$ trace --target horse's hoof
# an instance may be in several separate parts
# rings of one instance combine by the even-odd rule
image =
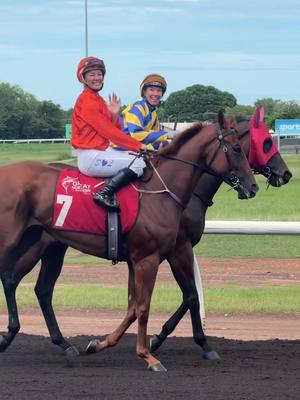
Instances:
[[[147,367],[149,368],[147,369],[154,372],[167,372],[167,369],[160,363]]]
[[[97,351],[98,344],[98,340],[92,340],[88,345],[85,351],[87,355],[88,354],[93,354],[97,353],[98,349]]]
[[[7,348],[9,345],[8,341],[7,340],[4,336],[0,335],[0,352],[4,352]]]
[[[155,335],[151,337],[150,340],[149,346],[150,352],[154,352],[155,351],[160,347],[161,343],[161,342],[158,336],[156,335]]]
[[[78,357],[80,354],[78,350],[75,346],[71,346],[65,350],[65,354],[67,358],[68,359],[72,359]]]
[[[203,358],[206,360],[219,360],[220,358],[220,357],[216,351],[212,350],[212,351],[205,352],[203,355]]]

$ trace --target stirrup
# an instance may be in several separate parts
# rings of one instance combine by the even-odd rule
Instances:
[[[99,205],[115,211],[118,211],[119,209],[119,204],[112,194],[111,196],[108,195],[103,195],[100,193],[96,193],[93,197],[94,202]]]

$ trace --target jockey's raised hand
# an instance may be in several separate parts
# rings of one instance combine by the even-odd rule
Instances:
[[[121,106],[121,102],[119,97],[114,92],[111,94],[109,94],[109,98],[108,107],[110,111],[113,115],[114,117],[117,116],[118,118]]]

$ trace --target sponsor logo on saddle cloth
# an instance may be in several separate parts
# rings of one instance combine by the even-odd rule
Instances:
[[[264,115],[264,111],[263,107],[259,107],[259,108],[252,118],[250,120],[250,142],[249,159],[249,163],[252,168],[257,168],[266,166],[268,162],[274,154],[279,153],[275,142],[272,138],[269,132],[267,125],[263,121]],[[266,146],[267,152],[264,151],[264,144],[269,144]]]
[[[83,232],[100,235],[106,235],[106,222],[107,210],[94,203],[93,199],[93,195],[105,185],[105,181],[100,178],[89,177],[80,173],[78,169],[63,169],[57,181],[54,203],[52,226],[55,229]],[[120,204],[120,217],[122,233],[128,232],[134,226],[138,212],[138,203],[139,193],[135,190],[133,186],[129,186],[122,188],[117,192],[116,196]]]

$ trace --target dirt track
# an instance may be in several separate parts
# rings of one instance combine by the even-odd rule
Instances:
[[[145,364],[135,356],[135,335],[127,334],[117,347],[89,357],[83,355],[70,365],[60,349],[53,345],[47,337],[37,335],[48,335],[40,312],[35,309],[21,313],[22,330],[30,334],[19,334],[15,341],[5,353],[0,353],[0,399],[42,400],[55,399],[156,399],[255,400],[274,400],[299,400],[300,384],[299,376],[300,364],[300,315],[252,315],[247,317],[240,315],[207,315],[206,328],[210,343],[222,359],[214,362],[202,360],[201,351],[191,338],[191,329],[189,319],[185,318],[175,332],[176,337],[170,337],[155,354],[169,371],[162,374],[145,371]],[[254,260],[247,263],[243,260],[208,260],[200,259],[204,284],[224,285],[228,282],[246,286],[300,284],[300,262],[291,260]],[[123,312],[86,312],[58,311],[57,315],[63,332],[83,352],[92,335],[104,335],[113,329],[123,316]],[[65,267],[63,276],[77,280],[102,282],[109,286],[126,282],[126,266],[120,265],[115,267],[101,265],[86,267]],[[151,315],[149,333],[157,333],[167,314]],[[168,268],[165,264],[159,274],[158,281],[173,281]],[[0,318],[1,331],[8,324],[4,313]],[[131,332],[136,332],[136,326],[132,326]]]
[[[150,399],[167,400],[171,399],[240,400],[269,400],[299,399],[300,383],[299,377],[300,361],[300,342],[277,341],[249,342],[210,338],[210,342],[222,357],[220,361],[206,361],[201,358],[201,353],[189,338],[170,338],[157,354],[161,361],[168,369],[168,373],[156,373],[145,370],[144,362],[136,358],[134,354],[135,339],[133,335],[126,335],[118,346],[105,352],[90,356],[81,356],[71,369],[68,365],[60,350],[55,348],[45,337],[20,335],[13,346],[5,353],[0,355],[0,380],[1,400],[18,399],[24,400],[77,399],[101,399],[105,400]],[[79,349],[83,350],[89,338],[78,336],[72,339]]]

